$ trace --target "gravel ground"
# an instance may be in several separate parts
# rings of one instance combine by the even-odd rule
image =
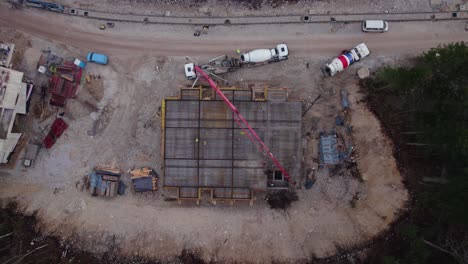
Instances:
[[[325,14],[381,12],[389,11],[394,12],[427,11],[434,10],[428,0],[415,0],[411,1],[399,0],[388,1],[380,0],[326,0],[322,1],[318,0],[298,1],[269,1],[257,0],[245,1],[209,0],[205,1],[169,0],[106,0],[102,1],[74,0],[62,0],[62,3],[67,6],[92,10],[97,10],[111,12],[125,13],[129,10],[134,13],[145,14],[163,15],[170,11],[170,15],[191,16],[197,15],[204,16],[233,16],[256,15],[274,15],[297,14]],[[445,8],[455,7],[456,3],[464,2],[466,0],[449,0]],[[439,3],[433,0],[434,3]]]
[[[349,175],[330,176],[327,170],[320,170],[317,175],[317,182],[313,189],[298,191],[299,199],[287,212],[271,210],[260,195],[253,208],[241,203],[234,206],[204,204],[197,206],[190,204],[179,205],[163,201],[170,194],[160,190],[157,194],[141,195],[128,191],[125,195],[111,199],[96,198],[76,188],[77,184],[90,169],[97,165],[115,165],[125,171],[136,166],[153,166],[160,172],[161,150],[160,120],[157,113],[163,98],[178,94],[176,87],[185,83],[182,74],[173,75],[184,61],[182,57],[113,57],[110,66],[89,65],[88,71],[101,76],[104,82],[104,97],[96,106],[101,109],[94,113],[81,102],[91,99],[92,94],[84,89],[80,90],[78,98],[68,104],[65,118],[71,126],[52,149],[41,152],[34,167],[25,171],[18,163],[16,171],[9,171],[10,175],[0,187],[2,198],[16,198],[29,213],[37,209],[41,224],[45,231],[72,239],[80,247],[99,253],[107,250],[110,241],[114,241],[123,254],[136,255],[168,260],[179,254],[183,247],[198,250],[205,260],[249,261],[267,263],[275,260],[293,262],[303,260],[311,256],[323,257],[334,253],[336,245],[347,245],[363,241],[383,230],[394,218],[406,199],[406,194],[389,148],[378,128],[378,122],[365,110],[356,105],[359,115],[365,114],[364,123],[355,124],[356,130],[355,137],[363,139],[357,149],[366,148],[369,130],[374,131],[376,144],[378,153],[386,153],[382,163],[375,164],[363,154],[362,171],[365,182]],[[266,79],[283,87],[291,87],[291,96],[310,101],[320,92],[332,91],[334,87],[318,87],[321,77],[317,75],[319,64],[312,62],[308,71],[304,64],[292,59],[286,62],[234,73],[227,77],[233,82],[254,83]],[[318,126],[331,129],[334,116],[339,109],[339,97],[329,93],[306,117],[305,122],[312,116],[321,116]],[[44,41],[33,38],[31,50],[43,48]],[[68,49],[47,42],[59,54],[68,54]],[[310,143],[305,155],[313,157],[317,146]],[[99,125],[93,136],[88,135],[96,121]],[[277,71],[285,72],[282,77],[268,78]],[[23,65],[29,64],[30,73],[35,66],[29,58]],[[38,126],[44,126],[53,119],[41,123],[28,119]],[[378,191],[370,190],[370,184],[378,185]],[[386,166],[392,169],[382,171],[379,166]],[[156,65],[160,65],[161,71],[154,71]],[[382,193],[387,197],[381,201]],[[123,179],[129,184],[129,177]],[[351,206],[353,198],[357,202]],[[306,166],[317,166],[311,163]]]
[[[247,49],[251,45],[263,45],[263,36],[277,34],[276,28],[267,26],[226,29],[214,29],[204,42],[216,42],[208,47],[201,45],[189,50],[179,44],[193,40],[187,33],[192,29],[185,27],[141,27],[125,24],[111,32],[96,34],[92,22],[77,20],[82,32],[71,27],[61,36],[49,35],[51,40],[38,39],[44,32],[32,31],[32,35],[1,29],[0,37],[24,44],[24,58],[17,66],[31,78],[36,78],[36,62],[42,49],[50,47],[60,56],[82,56],[89,50],[73,47],[88,41],[95,45],[105,43],[101,49],[111,55],[108,67],[88,63],[87,71],[102,77],[102,93],[95,93],[83,88],[67,107],[65,118],[70,126],[52,149],[41,151],[34,167],[26,170],[18,163],[15,169],[1,169],[0,198],[18,200],[26,212],[37,211],[43,230],[73,240],[83,248],[99,253],[107,250],[112,240],[123,254],[138,255],[167,260],[177,255],[185,248],[199,250],[205,260],[269,263],[273,261],[298,262],[312,256],[323,257],[336,253],[336,246],[349,246],[369,239],[386,229],[404,207],[408,195],[392,154],[392,145],[382,133],[378,120],[361,104],[355,74],[360,65],[355,66],[331,79],[323,79],[319,69],[325,59],[334,54],[334,49],[325,45],[335,38],[355,42],[365,38],[373,43],[374,53],[359,64],[374,68],[404,59],[405,54],[426,48],[410,42],[402,42],[409,34],[416,35],[416,39],[451,34],[464,38],[458,31],[461,23],[411,23],[394,25],[395,31],[371,36],[360,33],[357,25],[346,25],[330,34],[330,25],[312,27],[281,27],[287,32],[280,36],[292,41],[291,50],[293,54],[289,60],[247,70],[243,69],[225,76],[233,84],[264,82],[290,88],[290,97],[303,100],[306,105],[322,93],[322,97],[304,118],[304,169],[318,167],[313,161],[317,156],[317,136],[320,131],[328,131],[334,127],[334,119],[341,109],[339,91],[343,88],[348,90],[351,103],[350,120],[354,133],[344,136],[355,146],[360,178],[347,171],[331,175],[327,169],[317,170],[317,182],[311,190],[298,190],[299,200],[287,211],[271,210],[260,194],[253,207],[240,203],[232,207],[221,203],[215,206],[204,203],[199,206],[189,203],[180,205],[163,200],[172,193],[159,191],[155,194],[136,194],[130,190],[125,195],[110,199],[93,197],[77,188],[84,175],[97,165],[115,165],[124,171],[137,166],[151,166],[161,173],[161,121],[157,113],[163,98],[178,94],[177,88],[187,84],[181,68],[186,59],[179,54],[194,55],[194,59],[204,61],[224,49],[228,52],[234,51],[232,42],[242,32],[247,32],[254,37],[236,43]],[[21,121],[30,127],[29,135],[35,136],[40,127],[45,127],[52,119],[41,122],[31,115]],[[156,44],[144,34],[167,41],[167,47],[161,52]],[[145,44],[136,51],[127,48],[127,42]],[[52,28],[61,31],[60,24],[53,24]],[[397,47],[393,51],[386,41]],[[123,180],[130,182],[127,174]]]

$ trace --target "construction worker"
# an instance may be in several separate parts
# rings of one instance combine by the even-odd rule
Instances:
[[[195,138],[195,142],[198,143],[199,139],[197,138]]]
[[[238,48],[236,51],[237,54],[240,54],[241,52],[242,51]]]

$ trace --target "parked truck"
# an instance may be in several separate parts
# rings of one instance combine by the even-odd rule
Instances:
[[[354,63],[361,60],[366,57],[371,53],[368,48],[363,42],[354,48],[348,51],[343,51],[341,55],[335,58],[330,62],[325,65],[325,71],[329,76],[333,76],[337,73],[342,71]]]
[[[283,44],[278,44],[275,48],[269,49],[258,49],[245,53],[240,56],[241,63],[246,64],[249,66],[253,66],[267,63],[276,62],[288,59],[289,51],[288,53],[288,48],[286,44],[282,43]]]
[[[40,147],[40,145],[31,143],[28,143],[26,147],[24,156],[23,161],[23,165],[26,167],[31,167],[33,164],[38,154]]]
[[[224,74],[225,73],[232,72],[240,68],[239,59],[226,56],[228,55],[223,55],[209,60],[207,64],[199,65],[204,71],[212,75]],[[196,79],[196,75],[194,69],[195,64],[193,63],[188,63],[184,65],[186,78],[190,80]]]

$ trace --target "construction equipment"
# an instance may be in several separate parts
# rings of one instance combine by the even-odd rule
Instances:
[[[246,64],[249,66],[254,66],[261,65],[273,62],[276,62],[288,59],[289,53],[288,48],[286,44],[282,43],[283,44],[278,44],[275,48],[269,49],[258,49],[245,53],[240,56],[241,63]]]
[[[40,148],[40,145],[36,144],[28,143],[26,147],[25,154],[23,160],[23,165],[26,167],[31,167],[33,163],[36,158]]]
[[[211,73],[216,74],[221,74],[234,71],[238,69],[240,67],[239,60],[235,58],[230,58],[226,55],[223,55],[210,60],[209,60],[208,64],[201,66],[202,69]]]
[[[231,57],[231,58],[226,55],[222,55],[208,61],[208,63],[200,66],[200,68],[207,72],[211,75],[224,74],[222,73],[232,72],[240,68],[240,64],[238,59]],[[185,74],[187,79],[192,80],[198,78],[194,71],[194,66],[196,63],[187,57],[187,58],[193,62],[185,64]],[[219,79],[219,76],[213,76]]]
[[[262,154],[269,157],[276,167],[283,175],[287,182],[295,184],[292,180],[290,175],[274,156],[269,149],[260,138],[247,121],[238,110],[235,105],[230,102],[230,101],[224,94],[217,85],[210,77],[208,74],[203,71],[200,67],[195,65],[194,68],[195,73],[200,77],[204,78],[208,82],[212,88],[220,98],[224,101],[228,108],[232,111],[234,119],[238,125],[249,138],[250,140],[257,148]]]
[[[342,71],[354,63],[368,56],[370,52],[367,46],[363,42],[351,50],[349,51],[343,51],[342,54],[325,65],[325,71],[329,76],[333,76],[337,73]]]
[[[64,12],[64,8],[62,5],[50,2],[41,1],[37,0],[26,0],[25,4],[28,6],[34,7],[41,8],[52,11],[57,12]]]

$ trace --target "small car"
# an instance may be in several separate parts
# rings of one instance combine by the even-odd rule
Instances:
[[[87,60],[88,62],[92,62],[103,65],[107,65],[108,63],[108,56],[102,54],[91,52],[87,54]]]

